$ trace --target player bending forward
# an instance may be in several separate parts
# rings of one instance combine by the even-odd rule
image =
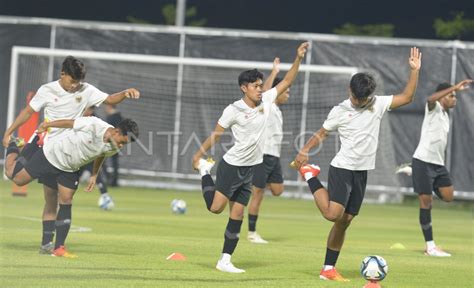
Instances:
[[[129,119],[123,120],[116,128],[95,117],[80,117],[74,120],[60,120],[42,123],[38,129],[38,133],[42,133],[50,128],[70,128],[70,130],[63,132],[62,137],[51,139],[45,143],[43,147],[38,149],[26,164],[22,161],[16,161],[19,151],[14,140],[8,145],[5,165],[7,177],[20,186],[27,184],[37,178],[46,177],[57,180],[59,209],[56,220],[56,241],[52,255],[71,258],[78,257],[65,249],[64,244],[70,228],[72,219],[71,212],[73,196],[77,189],[79,177],[78,172],[83,165],[95,160],[93,170],[86,191],[90,192],[94,188],[99,170],[105,158],[114,155],[126,144],[135,140],[139,133],[137,123]]]
[[[320,273],[320,279],[326,280],[347,281],[335,269],[336,262],[344,242],[346,231],[354,217],[358,214],[364,197],[367,180],[367,170],[374,169],[381,120],[385,112],[390,109],[394,109],[412,102],[416,90],[421,62],[421,54],[417,48],[411,48],[409,64],[411,70],[408,82],[404,90],[401,94],[389,96],[373,96],[376,86],[374,78],[366,73],[357,73],[351,78],[348,99],[333,107],[323,125],[309,140],[299,152],[293,163],[307,182],[316,204],[324,218],[334,223],[328,237],[326,254],[323,268]],[[320,171],[318,166],[311,164],[307,164],[309,150],[323,142],[331,131],[337,131],[340,136],[341,148],[333,159],[329,168],[328,179],[328,189],[324,188],[317,177]]]
[[[218,270],[231,273],[242,273],[246,270],[236,268],[231,262],[231,257],[238,243],[245,207],[248,203],[251,194],[253,171],[253,166],[263,162],[264,132],[269,115],[273,110],[271,106],[278,95],[287,90],[296,77],[299,67],[308,47],[308,43],[302,43],[297,50],[297,55],[292,66],[283,79],[277,86],[263,93],[263,74],[256,69],[242,72],[238,80],[241,91],[244,95],[242,99],[231,104],[225,109],[212,134],[207,138],[193,157],[193,167],[199,171],[202,177],[202,190],[207,209],[213,213],[221,213],[229,201],[230,209],[230,215],[224,235],[225,239],[221,257],[216,266]],[[201,158],[220,138],[224,130],[230,128],[236,144],[224,155],[217,168],[215,185],[209,172],[215,163]]]

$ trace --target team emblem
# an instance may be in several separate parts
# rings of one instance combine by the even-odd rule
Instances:
[[[75,100],[76,100],[77,103],[80,103],[82,100],[82,96],[76,96]]]

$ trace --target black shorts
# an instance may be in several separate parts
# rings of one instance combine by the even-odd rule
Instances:
[[[350,214],[354,216],[358,214],[364,198],[367,180],[367,170],[360,171],[356,171],[330,166],[328,177],[328,192],[330,201],[338,203],[345,207],[345,213]]]
[[[452,185],[452,181],[450,175],[445,166],[429,163],[423,161],[415,158],[412,158],[412,175],[414,191],[415,193],[420,194],[431,195],[433,190],[437,189],[439,187],[447,187]]]
[[[267,183],[283,183],[283,179],[282,170],[280,162],[280,158],[270,155],[265,154],[263,158],[263,162],[255,166],[254,165],[253,185],[258,188],[263,189],[265,188]]]
[[[20,157],[24,155],[24,154],[33,155],[41,148],[37,143],[38,139],[39,141],[39,137],[37,134],[35,137],[31,137],[30,141],[28,142],[22,150],[20,154]],[[56,177],[50,175],[44,177],[38,178],[38,182],[56,190],[57,190],[57,184]]]
[[[78,172],[68,172],[62,171],[53,166],[46,158],[42,148],[39,148],[25,166],[25,169],[32,178],[38,179],[42,179],[45,185],[51,188],[57,189],[57,184],[64,186],[71,189],[76,190],[78,186],[79,175]]]
[[[224,194],[230,201],[234,201],[239,203],[245,206],[248,204],[251,194],[252,188],[253,166],[236,166],[228,164],[223,158],[219,163],[217,168],[216,177],[216,190]]]

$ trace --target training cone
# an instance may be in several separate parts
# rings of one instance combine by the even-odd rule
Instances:
[[[175,252],[171,254],[165,259],[168,260],[181,261],[185,261],[186,259],[186,258],[183,254],[176,252]]]
[[[391,247],[390,245],[390,249],[403,250],[407,249],[406,248],[402,243],[397,243],[393,244]]]
[[[381,286],[378,281],[370,281],[364,286],[362,287],[364,288],[381,288]]]

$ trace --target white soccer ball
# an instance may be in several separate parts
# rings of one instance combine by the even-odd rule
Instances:
[[[98,205],[101,209],[106,210],[112,210],[115,206],[113,201],[111,197],[108,195],[103,194],[103,195],[100,196],[98,201]]]
[[[187,208],[186,202],[184,200],[180,199],[174,199],[171,203],[171,211],[175,214],[183,214],[186,212]]]
[[[366,280],[379,281],[383,280],[386,276],[388,272],[388,267],[387,263],[384,258],[377,255],[368,256],[364,258],[361,264],[360,271],[361,274]]]

